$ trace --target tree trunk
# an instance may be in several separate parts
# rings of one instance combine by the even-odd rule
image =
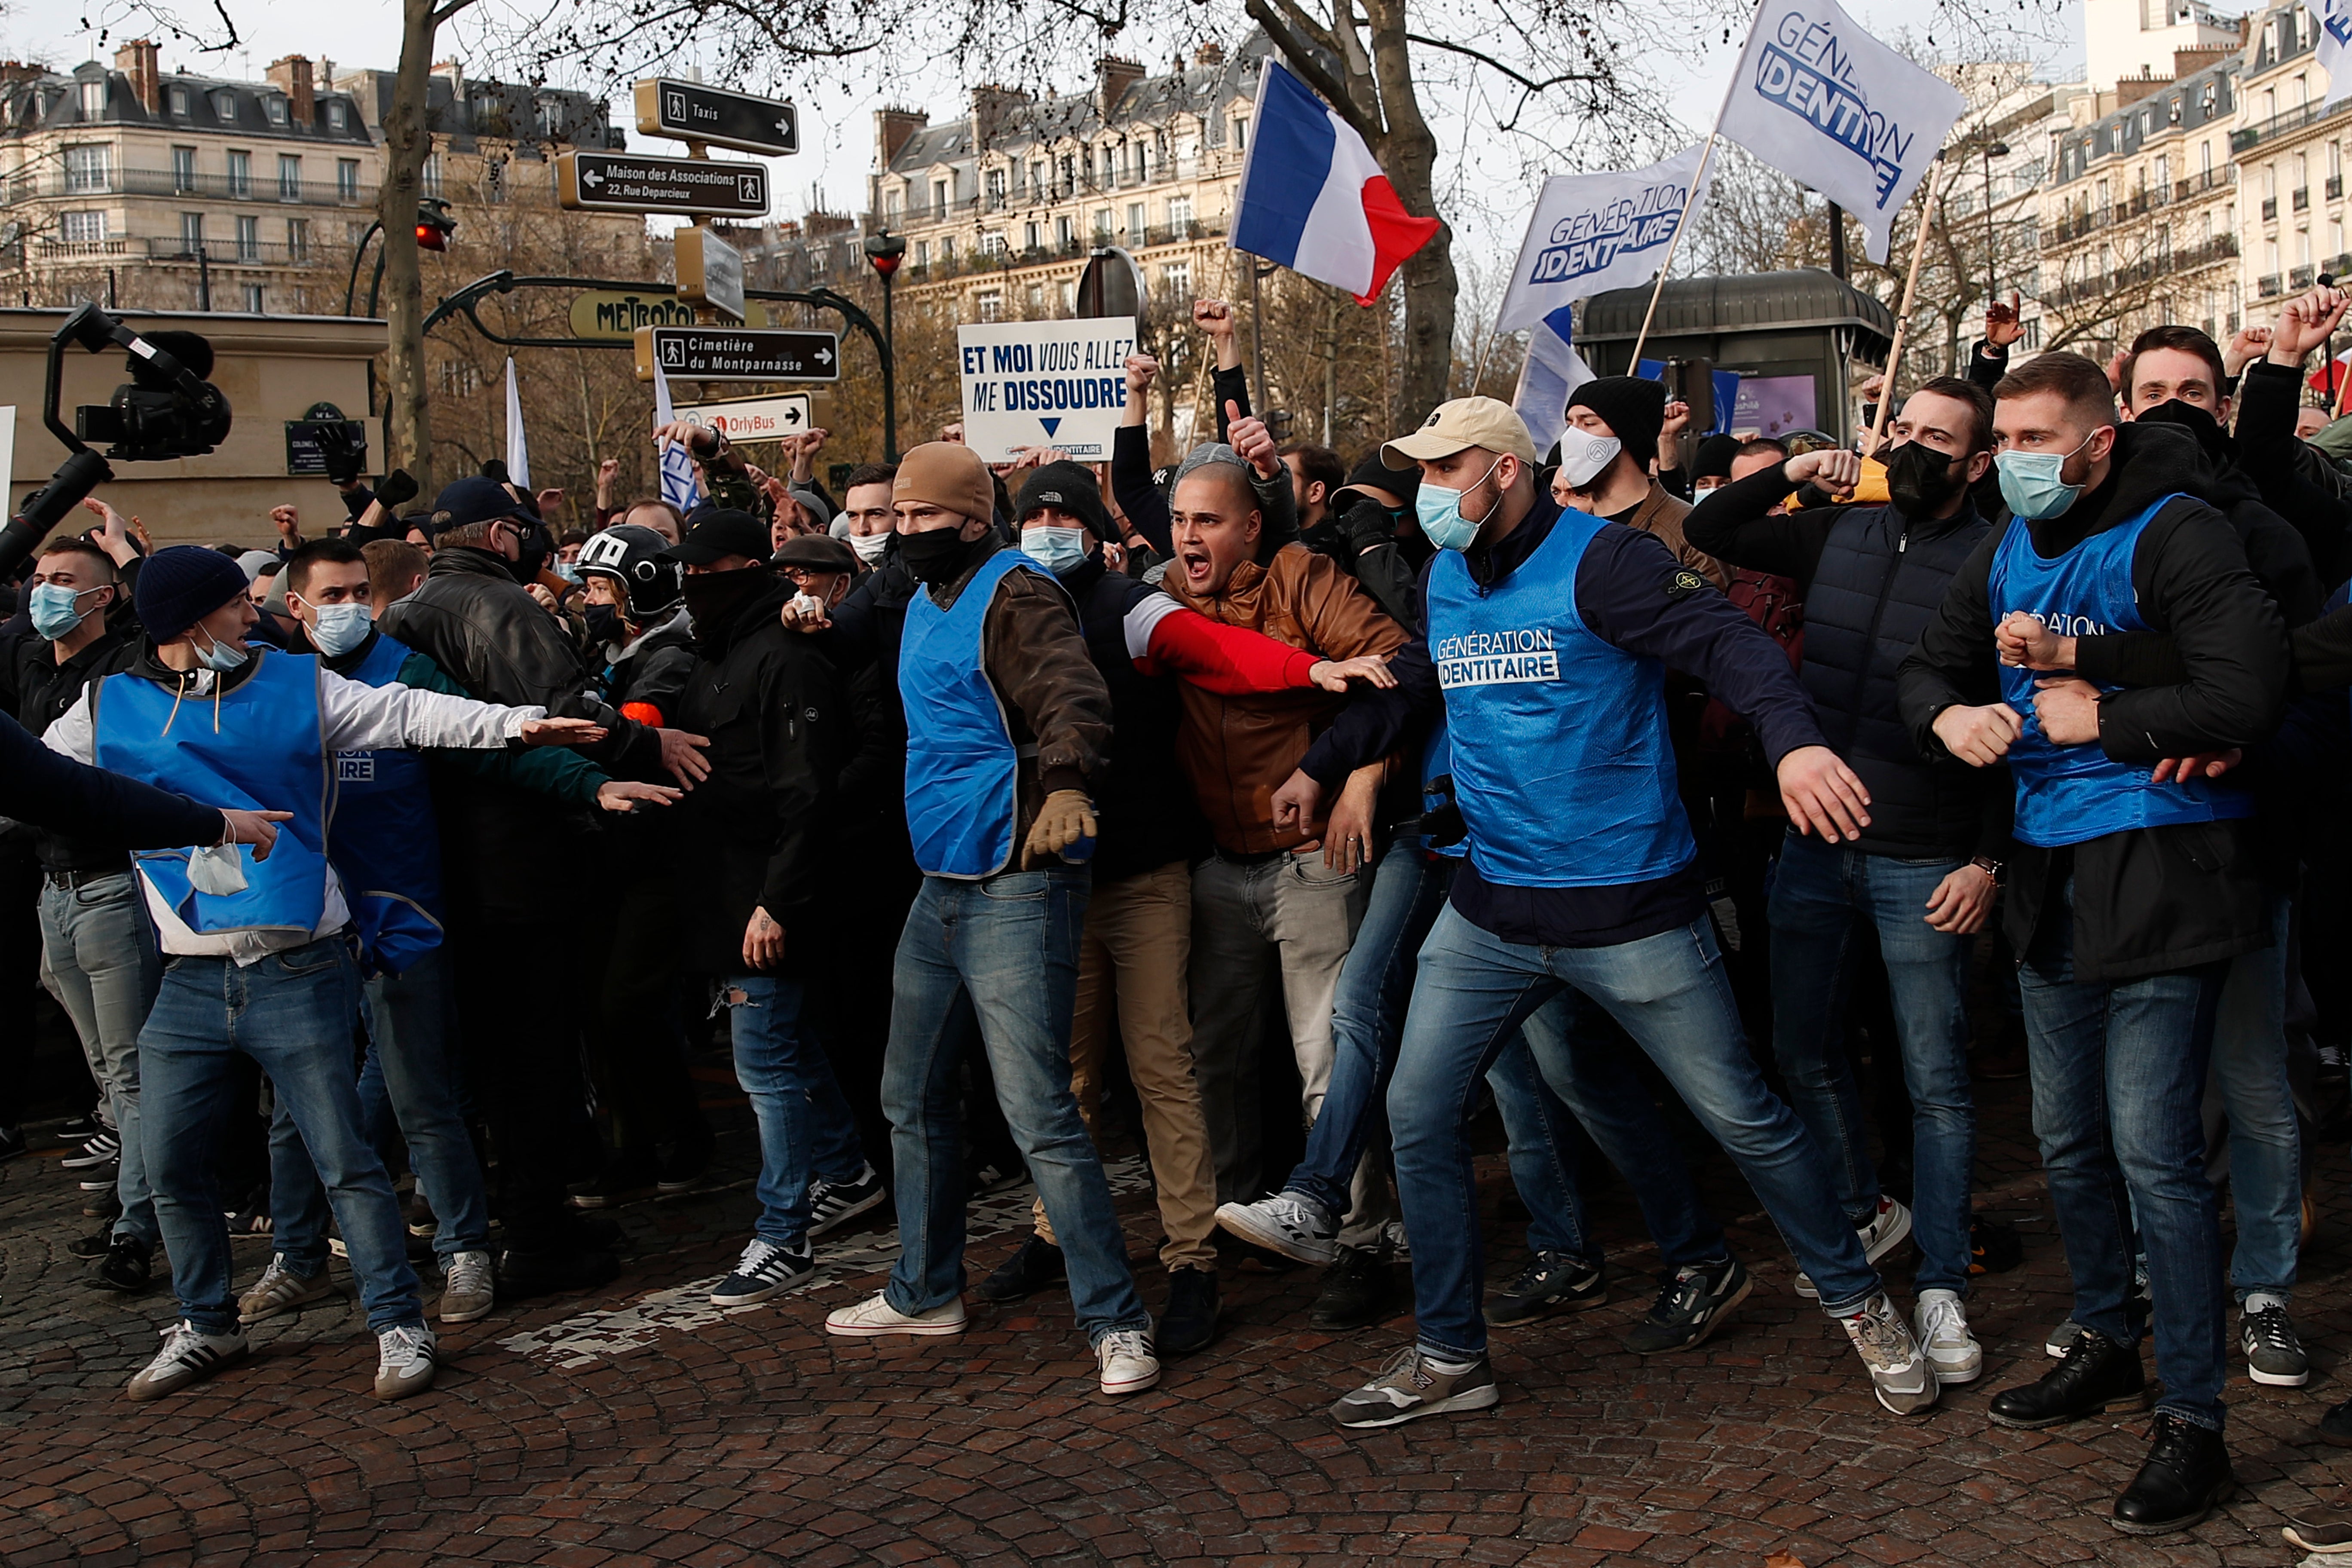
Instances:
[[[1401,269],[1404,289],[1402,364],[1391,419],[1392,430],[1411,430],[1449,395],[1458,282],[1451,254],[1451,228],[1442,223],[1437,232]],[[1371,26],[1371,61],[1387,132],[1371,148],[1407,212],[1436,215],[1433,187],[1438,144],[1419,107],[1409,56],[1404,0],[1368,0],[1366,10]]]
[[[402,0],[403,38],[393,98],[383,118],[385,157],[379,199],[386,317],[388,324],[386,431],[392,458],[416,478],[423,497],[436,495],[424,345],[421,268],[415,230],[424,163],[430,146],[425,112],[436,24],[433,0]]]

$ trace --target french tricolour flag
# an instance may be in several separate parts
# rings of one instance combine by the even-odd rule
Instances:
[[[1439,231],[1439,220],[1409,216],[1361,137],[1289,70],[1270,59],[1265,62],[1254,121],[1255,140],[1248,153],[1238,192],[1229,245],[1352,293],[1360,304],[1370,305],[1399,266]]]

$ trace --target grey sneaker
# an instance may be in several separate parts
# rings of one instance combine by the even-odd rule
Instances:
[[[476,1321],[488,1315],[495,1303],[495,1274],[492,1255],[485,1249],[453,1253],[445,1267],[445,1283],[439,1304],[439,1318],[446,1325]]]
[[[1299,1262],[1328,1266],[1337,1258],[1337,1227],[1317,1205],[1286,1191],[1250,1204],[1229,1203],[1219,1205],[1215,1217],[1218,1226],[1244,1240]]]
[[[1960,1384],[1973,1382],[1980,1375],[1983,1363],[1982,1348],[1972,1336],[1958,1293],[1946,1289],[1930,1289],[1920,1292],[1914,1311],[1915,1334],[1939,1384]]]
[[[373,1386],[374,1396],[380,1400],[397,1400],[424,1391],[432,1385],[436,1370],[436,1341],[430,1328],[421,1322],[390,1327],[378,1333],[380,1358]]]
[[[126,1396],[134,1401],[152,1400],[168,1394],[247,1358],[248,1345],[241,1331],[217,1336],[199,1332],[189,1320],[182,1320],[163,1333],[163,1344],[158,1354],[126,1384]]]
[[[1488,1359],[1482,1354],[1466,1371],[1452,1374],[1435,1371],[1417,1343],[1394,1354],[1372,1381],[1343,1397],[1332,1408],[1337,1424],[1349,1429],[1384,1428],[1431,1415],[1490,1408],[1500,1401]]]
[[[1840,1320],[1868,1369],[1880,1404],[1889,1412],[1905,1416],[1923,1414],[1936,1404],[1939,1387],[1937,1375],[1901,1316],[1884,1293],[1873,1296],[1859,1311]]]
[[[1910,1237],[1913,1227],[1912,1211],[1894,1198],[1881,1196],[1877,1210],[1867,1224],[1855,1227],[1868,1262],[1874,1263]],[[1796,1277],[1794,1289],[1798,1297],[1818,1300],[1818,1289],[1806,1273],[1801,1271]]]
[[[2286,1310],[2281,1305],[2242,1313],[2240,1338],[2242,1352],[2247,1358],[2249,1376],[2254,1383],[2270,1386],[2302,1387],[2309,1381],[2308,1361]]]
[[[286,1312],[297,1311],[309,1304],[331,1299],[340,1299],[341,1294],[323,1267],[317,1275],[306,1278],[292,1271],[284,1254],[274,1254],[263,1275],[238,1300],[240,1323],[248,1326]]]

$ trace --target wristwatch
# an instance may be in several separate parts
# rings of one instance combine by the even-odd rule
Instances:
[[[2003,880],[2004,862],[1983,855],[1971,858],[1970,864],[1990,876],[1998,887]]]

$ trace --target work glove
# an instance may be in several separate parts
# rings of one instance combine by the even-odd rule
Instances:
[[[1340,519],[1340,530],[1356,552],[1385,543],[1394,543],[1396,539],[1396,522],[1394,514],[1370,498],[1360,498],[1351,504]]]
[[[1058,857],[1064,850],[1082,840],[1092,841],[1097,826],[1092,803],[1082,791],[1063,789],[1046,795],[1024,843],[1020,868],[1025,870]]]

